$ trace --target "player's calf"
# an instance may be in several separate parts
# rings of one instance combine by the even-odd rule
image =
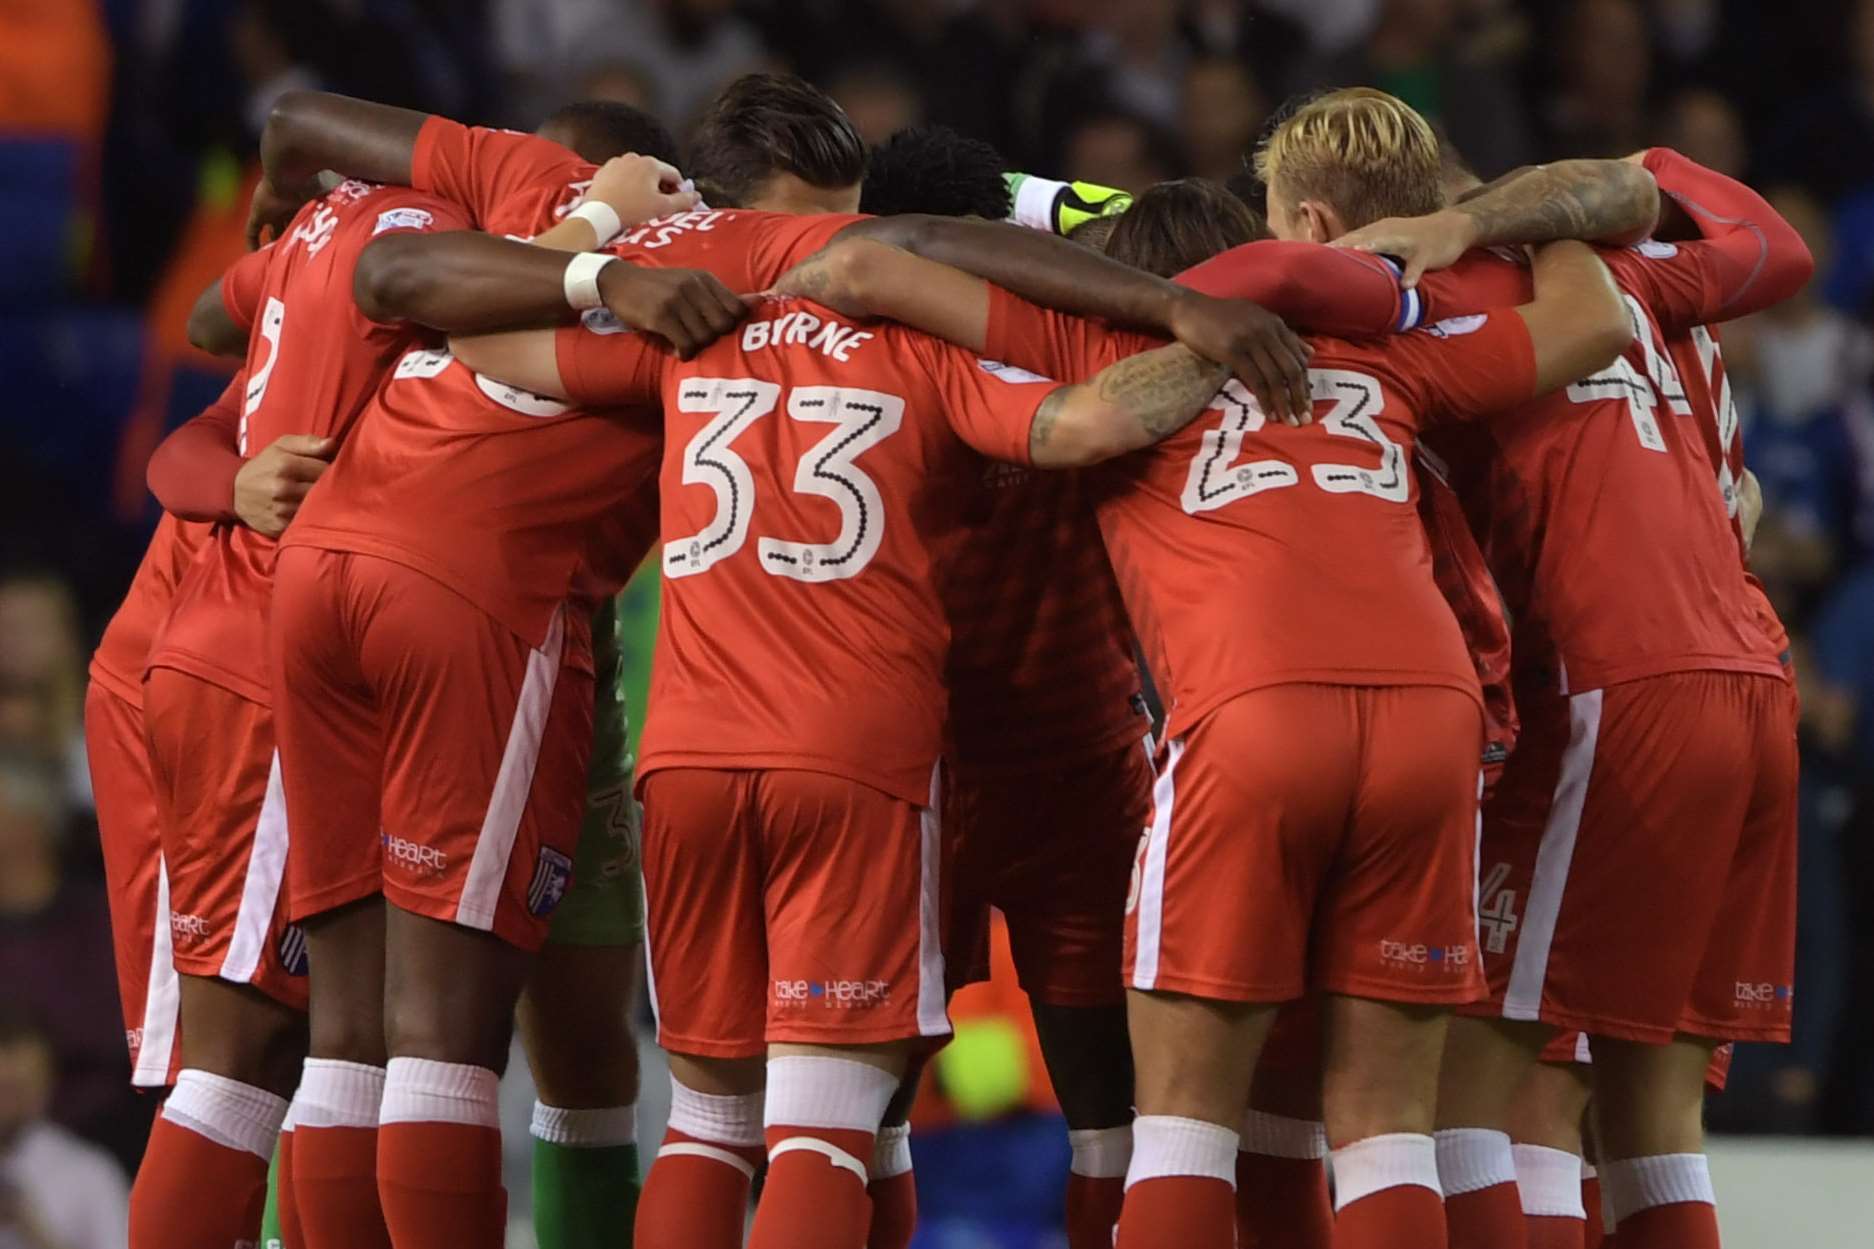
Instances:
[[[1706,1074],[1716,1042],[1682,1036],[1663,1046],[1598,1037],[1592,1038],[1595,1126],[1601,1154],[1599,1172],[1613,1220],[1613,1231],[1623,1249],[1718,1249],[1715,1199],[1703,1146],[1702,1114]]]
[[[714,1058],[671,1052],[671,1109],[665,1135],[647,1175],[635,1220],[635,1249],[740,1249],[751,1183],[763,1160],[763,1094],[766,1061],[759,1058]]]
[[[1124,1006],[1061,1006],[1030,999],[1045,1066],[1068,1126],[1072,1155],[1066,1193],[1066,1219],[1069,1249],[1109,1249],[1123,1200],[1125,1175],[1132,1155],[1133,1081],[1132,1058]],[[1111,970],[1114,984],[1120,983],[1117,958]]]

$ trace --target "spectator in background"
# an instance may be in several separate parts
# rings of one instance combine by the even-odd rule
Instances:
[[[1062,157],[1061,176],[1069,180],[1086,180],[1137,194],[1157,183],[1179,175],[1184,164],[1173,139],[1144,119],[1121,111],[1095,112],[1082,118],[1069,132]]]
[[[90,805],[88,769],[84,761],[82,725],[85,660],[77,604],[67,584],[52,574],[22,573],[0,579],[0,748],[23,753],[47,767],[60,781],[65,800]]]
[[[1193,174],[1224,184],[1244,170],[1247,157],[1269,114],[1268,101],[1244,65],[1234,58],[1208,57],[1194,62],[1185,78],[1182,107],[1182,134]]]
[[[1550,143],[1546,157],[1596,156],[1637,151],[1645,145],[1650,132],[1646,112],[1650,82],[1651,41],[1644,15],[1634,0],[1578,0],[1565,18],[1556,44],[1559,60],[1558,86],[1546,109]]]
[[[1742,121],[1736,110],[1719,91],[1703,88],[1690,88],[1676,94],[1666,107],[1659,142],[1679,151],[1699,163],[1735,179],[1744,179],[1749,165],[1749,153]]]
[[[1529,161],[1532,150],[1508,65],[1498,59],[1507,49],[1486,40],[1474,48],[1461,36],[1459,0],[1384,0],[1378,24],[1364,46],[1317,63],[1306,75],[1308,86],[1322,89],[1371,84],[1402,98],[1447,131],[1466,159],[1487,179]]]
[[[849,63],[835,72],[825,83],[826,90],[847,114],[867,147],[878,146],[900,131],[919,125],[924,121],[924,101],[917,91],[915,74],[895,60],[879,58]]]
[[[30,1012],[42,1025],[60,1059],[59,1075],[49,1106],[53,1120],[107,1147],[130,1171],[139,1157],[154,1103],[143,1104],[130,1089],[105,895],[101,883],[70,878],[61,862],[58,831],[66,813],[56,775],[41,761],[16,751],[0,752],[0,980],[8,1006]]]
[[[108,1153],[45,1118],[54,1083],[54,1055],[48,1037],[16,1009],[0,1006],[0,1249],[123,1249],[128,1237],[128,1187],[123,1170]]]
[[[656,81],[639,60],[622,59],[600,63],[588,69],[574,97],[578,99],[622,103],[642,110],[656,116],[661,116],[662,106]]]
[[[44,1117],[54,1081],[51,1040],[15,1007],[0,1007],[0,1249],[123,1249],[129,1234],[129,1187],[115,1158]]]
[[[1738,383],[1748,386],[1744,407],[1750,418],[1746,433],[1749,454],[1763,487],[1772,535],[1771,560],[1784,560],[1792,554],[1786,545],[1812,543],[1820,549],[1798,556],[1795,577],[1811,586],[1834,569],[1874,551],[1874,416],[1866,390],[1874,370],[1874,343],[1865,327],[1822,302],[1815,285],[1740,326],[1750,351]],[[1787,185],[1768,194],[1771,202],[1802,234],[1821,271],[1827,271],[1834,241],[1827,217],[1812,195]]]
[[[1803,67],[1824,81],[1816,93],[1782,112],[1775,130],[1780,140],[1770,172],[1776,177],[1799,181],[1830,201],[1874,189],[1874,164],[1868,157],[1874,150],[1874,0],[1854,0],[1842,50],[1846,63],[1839,79],[1831,78],[1827,62]]]

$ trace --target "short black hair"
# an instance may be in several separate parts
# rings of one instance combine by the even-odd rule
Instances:
[[[851,187],[862,182],[866,168],[865,146],[845,113],[829,95],[795,75],[749,74],[731,83],[708,107],[692,132],[686,172],[695,178],[709,201],[732,207],[745,205],[759,194],[762,184],[777,173],[788,173],[819,189]]]
[[[1120,218],[1106,244],[1106,255],[1125,264],[1169,278],[1230,248],[1268,236],[1267,227],[1259,215],[1223,185],[1208,179],[1194,177],[1158,183],[1139,196]]]
[[[993,145],[940,124],[903,129],[871,151],[862,191],[860,211],[880,216],[914,212],[954,217],[973,216],[996,220],[1005,219],[1013,208],[1005,174],[1007,163]]]
[[[547,116],[537,131],[567,145],[585,160],[597,165],[626,152],[649,156],[673,165],[679,164],[679,147],[673,135],[661,120],[645,110],[626,103],[604,100],[582,100],[564,105]]]

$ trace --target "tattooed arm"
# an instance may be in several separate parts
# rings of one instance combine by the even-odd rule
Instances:
[[[1622,160],[1571,160],[1529,168],[1503,178],[1444,210],[1421,217],[1385,219],[1344,235],[1333,244],[1395,257],[1405,264],[1403,284],[1412,287],[1424,271],[1446,268],[1471,248],[1570,240],[1623,244],[1637,242],[1652,231],[1660,211],[1659,188],[1649,171]]]
[[[1151,445],[1177,432],[1203,411],[1230,375],[1227,367],[1207,362],[1181,345],[1174,344],[1118,360],[1086,383],[1059,387],[1042,402],[1029,429],[1029,453],[1034,467],[1063,468],[1092,464]]]

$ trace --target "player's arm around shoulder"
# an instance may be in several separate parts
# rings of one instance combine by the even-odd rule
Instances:
[[[990,284],[958,269],[860,235],[842,235],[781,277],[775,292],[805,298],[856,319],[883,318],[899,322],[976,352],[984,351],[989,327]]]
[[[1227,366],[1209,362],[1177,343],[1117,360],[1086,383],[1058,387],[1041,402],[1029,430],[1029,457],[1034,467],[1069,468],[1093,464],[1152,445],[1180,431],[1205,409],[1231,374]]]
[[[1612,364],[1632,342],[1634,329],[1628,310],[1606,266],[1589,246],[1575,241],[1550,243],[1533,253],[1534,298],[1516,310],[1529,331],[1535,359],[1535,393],[1542,394],[1570,384]]]

